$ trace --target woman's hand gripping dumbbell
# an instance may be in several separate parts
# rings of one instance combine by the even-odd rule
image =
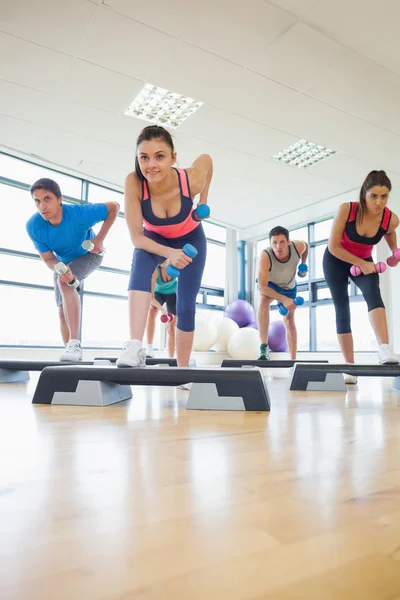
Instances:
[[[208,205],[206,204],[199,204],[196,208],[196,209],[192,211],[192,216],[193,220],[197,221],[201,221],[208,218],[210,214],[210,209]]]
[[[397,265],[400,260],[400,248],[396,248],[398,249],[394,250],[392,256],[388,257],[386,261],[389,267],[393,267],[397,266]]]
[[[171,264],[166,267],[166,272],[170,277],[175,278],[179,276],[181,269],[188,265],[191,261],[198,253],[195,247],[190,244],[185,244],[182,250],[176,251],[178,254],[177,258],[172,260],[176,260],[178,264],[183,266],[177,267]],[[182,260],[179,256],[182,252],[191,260],[186,259]]]
[[[375,265],[369,261],[365,261],[365,265],[369,265],[367,272],[364,272],[365,268],[357,265],[352,265],[350,271],[351,275],[356,277],[362,275],[366,275],[374,273],[384,273],[387,268],[385,263],[381,262],[377,262]],[[374,267],[374,270],[371,268]]]
[[[172,322],[174,320],[175,316],[171,313],[163,313],[160,318],[161,322],[164,323]]]

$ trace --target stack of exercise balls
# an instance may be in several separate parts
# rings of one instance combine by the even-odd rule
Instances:
[[[206,352],[212,349],[219,352],[228,352],[231,358],[240,359],[255,359],[259,353],[260,345],[259,335],[255,312],[253,306],[247,301],[238,299],[226,306],[223,317],[216,314],[214,318],[209,311],[197,310],[196,315],[196,323],[194,337],[193,350],[199,352]],[[283,324],[280,320],[270,323],[268,343],[272,352],[287,352],[286,332]]]
[[[254,308],[250,303],[244,300],[236,300],[228,305],[225,310],[225,318],[232,320],[237,325],[237,329],[232,333],[227,342],[227,350],[232,359],[255,359],[259,353],[260,341]],[[286,332],[283,324],[281,320],[270,323],[268,343],[272,352],[287,352]]]

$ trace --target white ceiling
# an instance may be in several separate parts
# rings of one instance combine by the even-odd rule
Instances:
[[[239,228],[245,237],[260,233],[260,224],[315,204],[315,218],[326,200],[357,190],[366,174],[373,168],[386,168],[396,185],[400,183],[400,71],[400,0],[380,0],[378,11],[375,0],[167,0],[99,0],[1,0],[0,23],[0,147],[36,157],[119,188],[133,166],[136,137],[146,122],[123,116],[123,112],[146,81],[203,101],[205,105],[174,132],[180,166],[188,166],[199,153],[211,153],[215,171],[209,199],[214,220]],[[305,171],[276,163],[269,157],[301,138],[329,146],[339,154]]]

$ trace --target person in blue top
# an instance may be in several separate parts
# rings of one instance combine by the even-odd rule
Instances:
[[[159,310],[164,314],[168,313],[174,316],[175,318],[167,323],[168,339],[168,357],[174,358],[175,347],[176,316],[177,312],[176,308],[177,298],[176,292],[177,288],[177,278],[170,277],[166,272],[166,268],[170,262],[166,261],[154,270],[152,278],[152,297],[148,315],[146,331],[147,341],[147,348],[146,355],[151,357],[154,356],[153,348],[153,344],[155,329],[155,320]],[[166,303],[166,310],[163,308]]]
[[[82,281],[100,265],[103,259],[102,253],[104,240],[119,213],[119,203],[113,202],[78,205],[62,203],[62,194],[59,186],[53,179],[43,178],[35,182],[29,189],[38,211],[26,222],[26,230],[47,267],[53,271],[59,263],[63,263],[67,268],[64,274],[54,273],[54,283],[56,302],[58,306],[62,339],[66,347],[59,360],[73,361],[82,360],[82,351],[79,339],[80,309],[80,298],[76,288],[69,284]],[[81,247],[84,240],[91,240],[93,247],[90,252]],[[96,236],[92,228],[98,222],[104,222]]]

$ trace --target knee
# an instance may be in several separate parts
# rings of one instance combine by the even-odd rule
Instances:
[[[149,309],[149,318],[154,319],[155,319],[156,316],[158,312],[158,308],[154,307],[156,306],[151,305]]]
[[[60,293],[63,295],[67,293],[73,292],[76,291],[76,288],[71,287],[67,285],[68,284],[62,281],[58,278],[57,281],[57,283]]]
[[[259,308],[263,310],[269,310],[271,304],[273,300],[270,298],[264,295],[261,295],[260,298]]]
[[[190,310],[189,309],[185,310],[178,311],[177,316],[177,325],[180,330],[186,332],[190,332],[194,331],[195,327],[195,309]]]
[[[336,328],[337,334],[344,334],[351,333],[351,332],[350,314],[346,315],[337,315],[336,318]]]
[[[290,331],[295,331],[296,329],[295,321],[294,319],[294,315],[292,315],[289,313],[290,314],[286,317],[284,322],[285,324],[286,329]]]
[[[374,290],[369,290],[364,293],[364,298],[367,304],[368,312],[370,312],[375,309],[378,308],[385,308],[384,302],[383,302],[379,288],[378,290],[372,289]]]

